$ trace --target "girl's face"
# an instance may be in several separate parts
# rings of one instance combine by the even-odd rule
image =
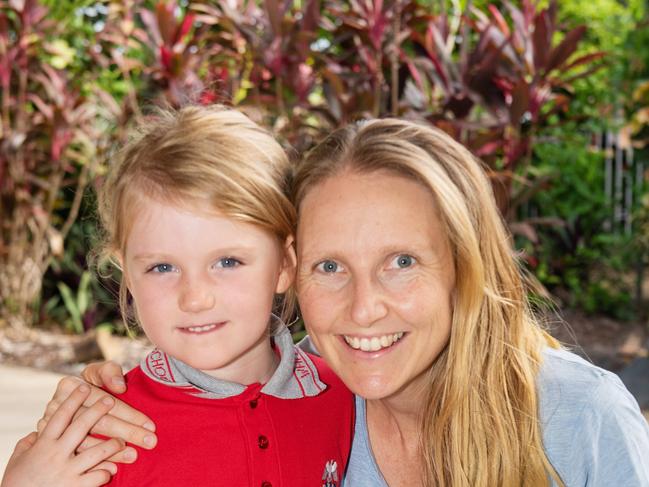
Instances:
[[[436,213],[434,199],[425,187],[409,179],[386,172],[363,174],[347,172],[329,178],[310,190],[301,204],[297,237],[298,268],[297,287],[300,308],[312,340],[321,354],[352,391],[368,399],[388,398],[404,392],[413,394],[427,371],[449,341],[452,315],[452,296],[455,284],[454,264],[448,239]]]
[[[158,348],[189,365],[222,379],[245,384],[266,381],[274,360],[269,337],[269,321],[274,295],[286,291],[293,279],[295,257],[291,248],[283,249],[275,237],[254,225],[239,222],[215,212],[206,205],[178,206],[146,197],[141,199],[127,240],[123,263],[127,285],[133,297],[138,319],[147,336]]]

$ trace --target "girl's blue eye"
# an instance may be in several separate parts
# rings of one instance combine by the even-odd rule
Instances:
[[[334,261],[330,260],[326,260],[322,262],[317,266],[322,272],[329,273],[336,273],[339,269],[339,265]]]
[[[410,267],[415,263],[415,259],[411,256],[406,254],[401,254],[403,255],[398,255],[393,261],[397,268],[406,268]]]
[[[163,264],[157,264],[153,266],[150,270],[153,272],[160,273],[167,273],[175,271],[173,265],[165,263],[161,263]]]
[[[226,257],[221,259],[217,262],[217,267],[226,268],[232,268],[236,267],[242,263],[238,260],[234,258],[230,257]]]

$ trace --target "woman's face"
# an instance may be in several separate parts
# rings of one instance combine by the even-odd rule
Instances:
[[[352,391],[368,399],[389,398],[402,392],[413,391],[449,340],[455,273],[451,249],[443,227],[436,213],[433,196],[425,187],[414,181],[386,171],[364,174],[345,172],[329,178],[309,190],[301,204],[297,238],[298,262],[297,290],[301,311],[312,340],[321,354]]]

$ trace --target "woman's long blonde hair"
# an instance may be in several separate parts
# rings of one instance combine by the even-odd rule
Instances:
[[[427,398],[422,410],[421,445],[424,485],[440,487],[511,487],[548,485],[550,478],[563,485],[544,452],[540,427],[536,383],[543,347],[558,344],[541,329],[531,312],[521,271],[512,251],[510,238],[497,209],[489,181],[479,162],[461,145],[438,129],[396,119],[385,119],[360,122],[336,131],[310,152],[298,166],[294,175],[293,198],[296,209],[310,189],[327,178],[348,170],[363,173],[390,171],[424,184],[433,194],[441,220],[446,229],[454,257],[456,284],[451,333],[448,345],[430,368]]]

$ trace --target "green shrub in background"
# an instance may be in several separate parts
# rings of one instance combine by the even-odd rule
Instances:
[[[585,287],[584,274],[573,277],[567,269],[579,266],[552,263],[551,253],[570,250],[581,256],[579,248],[555,244],[553,239],[565,239],[556,223],[571,216],[542,199],[559,186],[561,171],[553,170],[553,157],[538,146],[548,127],[564,124],[553,136],[565,152],[586,150],[574,136],[576,125],[567,123],[584,116],[575,103],[581,96],[574,86],[601,67],[600,45],[579,43],[586,33],[585,21],[563,21],[558,3],[460,2],[416,2],[281,0],[215,2],[89,1],[43,0],[58,27],[54,53],[42,53],[36,59],[76,80],[75,89],[86,98],[92,95],[97,116],[93,120],[96,172],[86,191],[90,195],[110,161],[110,148],[121,141],[132,117],[140,115],[141,107],[162,102],[177,105],[190,101],[231,103],[248,113],[297,150],[305,150],[330,130],[361,117],[390,115],[405,116],[440,126],[466,144],[489,165],[499,205],[512,229],[538,261],[537,271],[552,289]],[[113,299],[114,283],[85,277],[86,255],[95,230],[91,199],[80,198],[76,191],[58,191],[54,198],[60,215],[75,205],[84,217],[75,220],[66,237],[63,254],[48,262],[40,300],[36,299],[41,321],[48,315],[78,331],[118,318]],[[544,218],[529,218],[518,210],[526,204],[543,209]],[[25,110],[39,110],[31,100],[26,100]],[[9,3],[0,1],[0,6],[7,11]],[[557,278],[573,284],[555,284]],[[537,192],[552,181],[546,192]],[[67,181],[76,182],[74,172]]]
[[[589,147],[590,137],[574,131],[567,138],[564,131],[561,138],[552,137],[556,134],[549,133],[547,140],[536,145],[534,151],[535,162],[534,171],[541,175],[550,175],[542,190],[531,199],[527,211],[542,224],[536,225],[536,234],[533,240],[519,239],[518,244],[528,251],[528,264],[538,278],[560,301],[562,305],[582,309],[590,313],[604,313],[620,319],[630,319],[634,316],[632,272],[637,256],[630,236],[612,233],[606,227],[606,222],[613,214],[605,199],[604,190],[604,164],[602,152]]]
[[[632,47],[629,43],[629,39],[640,34],[643,29],[642,23],[647,11],[646,0],[629,0],[625,2],[614,0],[572,0],[559,3],[560,16],[563,22],[573,25],[585,24],[589,27],[579,47],[580,51],[597,50],[608,52],[607,61],[603,67],[591,75],[576,82],[574,86],[576,96],[572,108],[584,116],[585,122],[600,129],[609,128],[613,123],[618,129],[624,122],[624,107],[632,90],[629,86],[629,75],[628,66],[649,51],[649,45],[638,44]]]

